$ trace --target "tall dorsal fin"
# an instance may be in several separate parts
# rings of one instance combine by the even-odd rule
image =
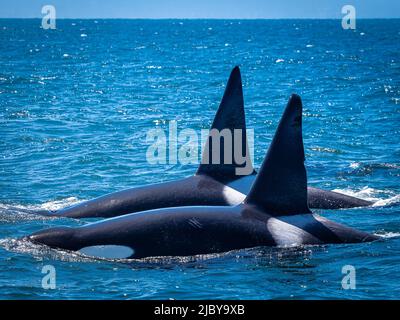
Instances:
[[[239,67],[237,65],[231,72],[223,97],[213,122],[202,156],[202,160],[196,174],[205,174],[223,182],[231,181],[241,176],[254,173],[247,142],[244,106],[241,75]],[[230,134],[231,140],[224,138],[226,134]],[[243,157],[235,157],[235,151]],[[241,135],[235,137],[235,131]]]
[[[305,157],[302,136],[302,105],[301,98],[297,95],[293,94],[290,98],[279,124],[274,137],[261,167],[249,193],[245,200],[245,203],[256,205],[274,216],[310,213],[307,202],[307,181],[306,170],[304,164]]]

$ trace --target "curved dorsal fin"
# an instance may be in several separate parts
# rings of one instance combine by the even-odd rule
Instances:
[[[254,173],[247,142],[244,106],[241,75],[239,67],[237,65],[231,72],[223,97],[213,122],[202,156],[202,160],[196,174],[205,174],[223,182],[231,181],[238,178],[242,175],[246,175]],[[231,139],[225,139],[225,134],[231,135]],[[242,156],[235,156],[235,152]],[[239,135],[235,136],[235,131]]]
[[[274,137],[261,167],[249,193],[245,200],[245,203],[256,205],[274,216],[310,213],[307,202],[307,181],[306,170],[304,164],[305,157],[302,136],[302,105],[301,98],[297,95],[293,94],[290,98],[279,124]]]

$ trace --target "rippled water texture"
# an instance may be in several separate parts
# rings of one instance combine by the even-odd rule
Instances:
[[[285,21],[211,21],[59,20],[56,30],[41,30],[39,20],[0,20],[0,270],[0,298],[156,299],[238,298],[249,299],[290,298],[298,299],[315,298],[400,298],[400,212],[399,208],[400,144],[400,52],[400,20],[377,20],[357,21],[357,30],[342,30],[340,21],[289,20]],[[178,128],[207,129],[212,121],[231,68],[237,64],[241,65],[248,127],[255,130],[255,165],[260,165],[289,95],[294,91],[302,96],[304,105],[304,136],[309,184],[377,201],[376,206],[369,208],[320,212],[325,216],[360,229],[383,235],[384,240],[367,244],[275,249],[261,248],[200,257],[153,259],[141,261],[103,261],[32,245],[20,237],[49,226],[84,224],[88,221],[35,217],[25,211],[38,208],[54,209],[128,187],[180,178],[193,174],[197,166],[179,164],[151,165],[146,160],[146,132],[153,128],[168,129],[168,120],[177,120]],[[44,290],[41,285],[43,265],[53,264],[57,272],[56,290]],[[353,265],[356,269],[356,290],[342,290],[343,265]]]

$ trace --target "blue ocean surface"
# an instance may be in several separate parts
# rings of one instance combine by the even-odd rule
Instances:
[[[400,298],[400,20],[357,20],[357,30],[343,30],[339,20],[58,20],[56,30],[43,30],[39,19],[0,20],[0,299],[389,299]],[[161,258],[134,261],[97,259],[34,245],[20,238],[43,228],[62,225],[75,226],[94,221],[39,217],[25,211],[61,208],[108,193],[136,186],[187,177],[195,172],[197,165],[177,163],[151,164],[146,160],[146,132],[155,128],[167,131],[170,120],[177,120],[178,129],[208,129],[221,99],[230,70],[234,65],[241,65],[248,128],[254,129],[254,164],[260,166],[289,95],[294,92],[302,95],[304,140],[309,185],[377,201],[373,207],[344,210],[316,211],[327,218],[382,236],[382,240],[364,244],[311,246],[292,248],[256,248],[215,255]],[[356,288],[347,290],[342,287],[342,268],[347,265],[354,266],[356,273]],[[56,289],[44,289],[42,267],[52,265],[56,271]]]

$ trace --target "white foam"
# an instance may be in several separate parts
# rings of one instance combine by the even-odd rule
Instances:
[[[376,201],[381,200],[381,199],[374,196],[379,191],[374,189],[367,186],[359,190],[349,189],[351,188],[343,189],[336,189],[332,190],[332,191],[359,198],[370,201]]]
[[[50,211],[55,211],[78,203],[82,201],[74,197],[70,197],[65,199],[46,202],[42,204],[35,205],[31,205],[11,204],[0,203],[0,221],[7,223],[13,223],[21,221],[32,220],[40,220],[55,219],[55,216],[48,216],[37,214],[35,214],[43,210]]]
[[[383,238],[391,238],[400,237],[400,233],[396,232],[388,232],[386,233],[381,234],[379,233],[375,233],[375,235],[376,235]]]
[[[350,165],[350,168],[355,169],[360,167],[360,163],[356,162],[352,162]]]
[[[366,186],[359,190],[349,189],[336,189],[332,190],[332,191],[359,198],[370,201],[375,203],[371,206],[378,207],[382,206],[391,205],[400,202],[400,194],[395,194],[391,191],[374,189]],[[383,196],[388,196],[385,198],[381,197]]]
[[[40,205],[39,204],[40,209],[49,210],[58,210],[63,208],[69,206],[76,204],[82,201],[83,200],[79,200],[75,197],[68,197],[68,198],[46,202]]]
[[[375,202],[372,206],[375,207],[391,205],[400,202],[400,195],[396,195],[392,197],[387,199],[382,199]]]
[[[76,204],[82,201],[74,197],[68,197],[68,198],[46,202],[38,205],[28,205],[12,204],[8,204],[0,203],[0,209],[19,210],[17,209],[26,210],[33,210],[31,211],[40,210],[52,210],[50,211],[58,210],[62,208]]]
[[[6,250],[12,252],[27,254],[31,255],[38,259],[43,259],[43,257],[48,257],[52,259],[55,259],[68,262],[92,262],[98,260],[93,258],[82,255],[77,252],[65,251],[51,248],[47,246],[33,243],[25,238],[20,239],[10,238],[6,238],[4,239],[0,239],[0,246]]]
[[[69,262],[87,262],[110,261],[117,261],[120,263],[149,263],[162,264],[191,263],[201,261],[206,261],[232,255],[232,253],[236,253],[237,250],[227,252],[210,254],[205,254],[190,256],[157,256],[138,259],[114,258],[116,257],[111,258],[103,255],[97,256],[88,256],[85,252],[77,251],[77,252],[51,248],[45,245],[33,243],[26,238],[21,239],[9,238],[0,239],[0,247],[3,247],[5,250],[18,253],[29,254],[38,259],[43,259],[43,257]],[[134,250],[125,246],[124,251],[128,248],[133,251]],[[92,248],[101,246],[95,246],[90,248]]]

